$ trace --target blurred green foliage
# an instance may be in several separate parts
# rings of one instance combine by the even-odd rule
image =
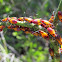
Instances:
[[[47,19],[48,20],[51,16],[53,11],[56,11],[58,5],[60,0],[0,0],[0,19],[3,18],[10,16],[11,17],[19,17],[24,16],[25,17],[26,16],[34,18],[38,18]],[[6,41],[8,44],[15,48],[20,55],[21,56],[23,56],[19,59],[23,62],[35,62],[33,61],[38,62],[48,62],[48,54],[47,56],[48,52],[48,48],[45,47],[45,45],[46,41],[40,37],[33,36],[32,34],[26,34],[23,32],[22,31],[18,32],[11,30],[10,30],[6,28],[5,30],[4,28],[4,33]],[[59,27],[58,30],[60,30]],[[10,49],[9,52],[11,52]]]

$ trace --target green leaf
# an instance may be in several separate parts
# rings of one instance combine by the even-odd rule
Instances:
[[[17,32],[13,32],[12,34],[13,36],[17,36],[19,34]]]
[[[0,0],[0,3],[3,3],[3,0]]]

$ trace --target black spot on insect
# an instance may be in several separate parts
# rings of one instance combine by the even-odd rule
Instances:
[[[54,35],[53,33],[52,35]]]
[[[60,39],[60,36],[58,35],[54,37],[57,39]]]
[[[61,18],[61,20],[62,20],[62,19]]]

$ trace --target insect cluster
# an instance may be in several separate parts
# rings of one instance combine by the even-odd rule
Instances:
[[[10,19],[10,17],[2,19],[1,21],[4,23],[7,22],[11,24],[11,25],[6,26],[9,30],[10,29],[17,31],[21,31],[21,30],[25,32],[26,33],[30,33],[36,36],[41,36],[45,39],[49,40],[49,34],[50,34],[54,37],[56,41],[58,41],[59,44],[62,45],[62,40],[61,36],[58,35],[54,29],[53,20],[54,22],[54,15],[52,15],[50,19],[49,20],[49,21],[41,19],[42,18],[34,19],[27,17],[21,17],[19,18],[15,17],[11,17]],[[31,28],[20,26],[17,25],[18,21],[24,22],[23,21],[30,23],[29,24],[33,23],[33,24],[42,26],[43,28],[47,30],[47,32],[42,31],[44,30],[39,30],[35,31]],[[58,17],[61,22],[62,22],[62,12],[60,11],[58,11]],[[53,59],[54,55],[53,49],[50,48],[49,50],[50,54],[52,57]],[[0,27],[0,31],[1,31],[6,27],[3,25],[1,25]]]

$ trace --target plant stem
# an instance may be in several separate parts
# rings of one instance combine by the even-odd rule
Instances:
[[[57,27],[59,18],[58,17],[58,11],[62,11],[62,0],[60,0],[60,2],[57,9],[55,16],[54,22],[53,23],[55,27]],[[58,62],[60,61],[61,56],[59,59],[55,58],[53,59],[56,59],[55,62]],[[58,49],[58,45],[55,45],[57,49]],[[57,54],[58,53],[54,54],[57,55]],[[55,42],[57,42],[56,40]],[[59,61],[58,61],[58,60],[59,60]]]
[[[53,23],[55,27],[57,26],[59,18],[58,17],[58,11],[62,11],[62,0],[60,0],[60,2],[57,9],[55,16],[54,22]]]
[[[6,41],[3,34],[3,30],[1,33],[2,42],[3,42],[6,53],[8,53],[7,46],[6,45]]]

